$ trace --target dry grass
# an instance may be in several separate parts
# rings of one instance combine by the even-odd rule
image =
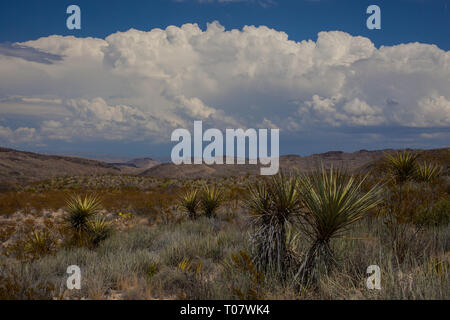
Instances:
[[[253,178],[197,180],[141,179],[114,177],[74,178],[68,177],[26,187],[19,190],[0,193],[0,239],[3,249],[0,255],[0,299],[41,299],[45,298],[78,299],[84,298],[93,299],[450,299],[450,260],[449,187],[448,176],[432,184],[409,182],[400,187],[392,183],[385,184],[384,202],[355,224],[351,231],[330,243],[335,254],[336,266],[321,278],[315,287],[302,286],[300,290],[292,278],[299,265],[290,265],[294,270],[283,279],[256,266],[249,236],[249,215],[244,205],[246,183],[254,183]],[[110,223],[115,232],[94,247],[73,247],[63,240],[68,236],[62,227],[65,204],[68,195],[81,192],[85,194],[93,192],[100,197],[104,209],[100,215]],[[200,216],[196,221],[189,219],[188,214],[176,208],[178,196],[195,187],[201,187],[204,183],[217,184],[225,191],[224,204],[215,217]],[[304,234],[295,228],[289,231],[289,248],[302,262],[309,247]],[[80,266],[82,271],[82,289],[70,291],[66,289],[67,267],[74,264]],[[367,267],[373,263],[381,267],[381,291],[366,289]],[[381,180],[382,174],[368,178],[363,188],[368,188]]]

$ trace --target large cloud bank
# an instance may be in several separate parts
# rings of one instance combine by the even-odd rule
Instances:
[[[104,140],[139,141],[145,140],[154,143],[169,143],[171,130],[179,127],[190,128],[193,120],[203,120],[206,125],[221,128],[262,128],[279,127],[282,134],[293,136],[322,131],[348,132],[352,127],[375,137],[385,134],[384,128],[412,128],[423,140],[448,135],[450,124],[450,54],[433,45],[411,43],[377,49],[369,39],[337,31],[319,33],[317,41],[291,41],[285,33],[264,27],[247,26],[240,30],[227,31],[216,21],[202,31],[195,23],[147,31],[132,30],[113,34],[104,39],[52,36],[9,46],[7,52],[0,50],[0,141],[17,144],[32,143],[47,143],[57,140],[67,141]],[[20,120],[10,122],[11,117]]]

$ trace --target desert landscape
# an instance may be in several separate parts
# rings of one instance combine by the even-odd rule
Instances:
[[[0,299],[350,299],[449,299],[450,233],[450,149],[357,151],[353,153],[335,151],[303,157],[292,155],[280,157],[280,173],[272,177],[259,176],[256,165],[176,165],[169,163],[159,163],[150,158],[138,159],[125,163],[111,163],[72,157],[44,155],[2,148],[0,152],[0,242]],[[82,279],[80,290],[68,290],[66,268],[71,265],[80,266]],[[381,270],[381,290],[368,290],[366,268],[377,264]]]
[[[0,304],[4,314],[33,310],[34,314],[64,316],[70,310],[81,313],[82,307],[93,307],[103,319],[143,309],[143,315],[163,314],[166,319],[275,319],[322,312],[359,316],[384,310],[400,299],[399,318],[420,310],[448,309],[450,287],[450,1],[446,0],[288,0],[108,0],[46,1],[0,1]]]

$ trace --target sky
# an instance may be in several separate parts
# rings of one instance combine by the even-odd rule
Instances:
[[[166,159],[175,143],[170,141],[171,132],[179,127],[193,131],[193,120],[202,120],[205,128],[280,129],[280,153],[305,155],[333,150],[354,151],[363,149],[447,147],[450,135],[450,0],[392,0],[386,1],[344,0],[151,0],[105,1],[15,0],[0,2],[0,145],[23,150],[51,153],[128,156],[149,156]],[[69,30],[66,25],[68,5],[77,4],[81,10],[81,30]],[[368,5],[378,5],[381,10],[381,30],[369,30],[366,25]]]

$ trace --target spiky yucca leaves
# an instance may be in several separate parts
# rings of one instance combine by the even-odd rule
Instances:
[[[189,190],[181,196],[179,202],[184,211],[186,211],[191,219],[195,219],[197,214],[198,207],[200,202],[199,191],[198,189],[192,189],[194,190]]]
[[[224,200],[224,195],[223,190],[219,187],[215,185],[211,186],[206,184],[203,186],[202,193],[200,199],[200,205],[203,210],[204,214],[208,217],[212,217],[216,215],[217,210],[219,209],[222,204]]]
[[[31,259],[36,259],[40,258],[45,255],[53,252],[55,248],[55,240],[46,229],[41,231],[34,231],[29,235],[27,237],[24,248],[26,253],[30,255]]]
[[[399,152],[393,155],[386,154],[386,159],[390,174],[394,181],[398,183],[403,183],[414,178],[416,172],[417,164],[416,160],[418,155],[407,152]]]
[[[358,181],[355,177],[338,170],[328,170],[322,169],[308,176],[303,175],[300,180],[300,188],[303,202],[307,210],[301,217],[303,222],[300,226],[302,230],[311,240],[311,246],[307,253],[296,277],[302,282],[309,281],[316,283],[321,272],[327,272],[334,262],[333,253],[329,243],[331,239],[343,235],[351,225],[361,219],[366,212],[373,208],[381,202],[380,193],[380,188],[377,184],[367,191],[363,191],[362,187],[365,177]]]
[[[113,230],[111,224],[108,222],[103,218],[95,217],[97,218],[92,219],[88,221],[88,233],[90,245],[94,247],[98,246],[100,242],[107,239],[111,234]]]
[[[99,199],[95,196],[91,195],[86,195],[84,198],[78,195],[74,195],[67,202],[67,215],[65,218],[66,223],[73,233],[76,242],[80,243],[83,237],[89,230],[89,226],[88,221],[92,218],[99,212],[101,208],[101,204]]]
[[[285,275],[287,265],[289,258],[286,242],[287,242],[286,225],[294,215],[298,214],[301,207],[300,194],[297,187],[298,181],[296,175],[288,175],[281,173],[259,184],[254,184],[249,186],[249,192],[250,196],[247,202],[247,207],[251,214],[252,235],[251,237],[254,253],[255,265],[260,269],[267,271],[272,272],[276,275]]]
[[[442,169],[439,165],[431,163],[432,162],[425,162],[421,164],[419,164],[416,168],[415,175],[415,179],[420,182],[425,182],[429,183],[435,181],[440,175],[442,171]]]

